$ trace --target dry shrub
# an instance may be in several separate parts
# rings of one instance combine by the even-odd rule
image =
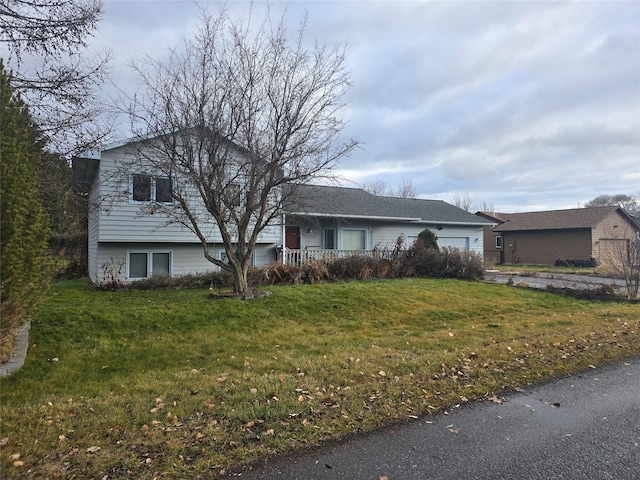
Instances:
[[[226,272],[208,272],[206,273],[201,273],[178,275],[171,276],[166,274],[162,274],[154,275],[148,278],[128,283],[122,282],[116,289],[143,290],[182,289],[211,287],[218,288],[231,285],[232,283],[231,275]],[[113,290],[113,284],[96,284],[96,288],[100,290]]]
[[[287,265],[277,262],[273,262],[266,266],[263,271],[263,277],[266,284],[298,284],[302,283],[304,274],[300,268],[292,265]]]
[[[305,283],[312,283],[310,284],[320,283],[326,281],[330,278],[329,271],[327,267],[326,263],[319,260],[312,260],[302,265],[302,270],[304,278]]]
[[[476,280],[483,277],[484,273],[484,267],[481,255],[476,252],[466,250],[462,250],[458,248],[445,247],[442,250],[444,268],[443,272],[443,276],[447,278],[453,278],[469,280]]]
[[[359,255],[355,255],[335,260],[328,265],[328,270],[332,279],[338,280],[345,279],[351,279],[362,280],[374,278],[377,271],[377,260],[371,257]]]

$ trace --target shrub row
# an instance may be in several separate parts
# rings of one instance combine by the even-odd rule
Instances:
[[[379,258],[368,256],[352,256],[333,260],[327,263],[320,261],[311,261],[299,267],[279,264],[272,264],[254,271],[251,279],[253,284],[284,283],[317,283],[326,281],[357,280],[411,277],[451,278],[469,280],[476,280],[483,277],[484,269],[482,256],[475,252],[446,247],[439,250],[419,245],[415,245],[407,250],[396,251],[388,258]]]
[[[469,280],[476,280],[483,277],[483,261],[479,254],[455,248],[443,248],[439,250],[431,247],[425,247],[418,241],[414,246],[406,250],[396,250],[390,255],[378,258],[369,256],[351,256],[326,262],[318,260],[313,260],[299,266],[273,263],[263,267],[249,269],[249,283],[253,286],[261,286],[275,284],[297,284],[308,283],[312,284],[332,281],[377,279],[411,277],[451,278]],[[130,288],[135,289],[170,289],[208,287],[220,289],[231,284],[231,275],[225,271],[211,273],[177,276],[159,275],[129,284],[120,282],[103,284],[97,288],[110,289]]]

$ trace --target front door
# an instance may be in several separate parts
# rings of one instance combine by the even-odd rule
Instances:
[[[285,245],[287,249],[300,249],[300,226],[286,226],[285,233]]]

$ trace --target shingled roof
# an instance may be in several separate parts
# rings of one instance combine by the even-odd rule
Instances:
[[[472,225],[489,225],[490,221],[440,200],[409,199],[405,198],[385,197],[373,195],[362,189],[341,187],[313,185],[295,185],[294,193],[285,209],[288,214],[299,215],[303,216],[371,219],[388,221]]]
[[[611,213],[620,210],[626,217],[630,217],[619,207],[611,206],[609,207],[599,207],[533,212],[510,214],[500,213],[494,214],[496,219],[497,217],[505,222],[493,229],[497,232],[543,230],[574,229],[582,229],[595,227]]]

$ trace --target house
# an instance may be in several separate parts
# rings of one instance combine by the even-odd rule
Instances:
[[[362,189],[328,186],[309,185],[300,187],[291,203],[285,207],[286,228],[285,235],[285,245],[289,251],[303,251],[303,258],[311,258],[317,255],[326,256],[329,251],[358,253],[393,249],[399,237],[403,238],[404,246],[410,246],[426,227],[436,233],[439,247],[455,247],[483,254],[483,227],[492,222],[440,200],[430,200],[375,196]]]
[[[481,217],[495,221],[498,225],[485,233],[485,256],[494,260],[500,259],[495,263],[518,264],[553,265],[567,262],[576,265],[593,265],[612,261],[612,257],[622,244],[626,248],[637,239],[640,231],[640,225],[620,207],[611,206],[521,213],[513,214],[478,212]]]
[[[74,183],[88,195],[88,273],[91,280],[98,283],[144,279],[156,274],[180,275],[213,271],[219,268],[204,258],[202,242],[190,229],[162,214],[175,206],[171,193],[180,188],[181,180],[142,166],[135,160],[130,143],[120,142],[73,159]],[[303,258],[315,258],[319,255],[332,256],[359,253],[370,254],[374,249],[392,248],[401,235],[409,246],[422,230],[429,227],[437,234],[440,246],[451,246],[483,253],[482,229],[489,221],[441,201],[378,197],[356,188],[299,185],[279,216],[260,233],[252,260],[254,266],[265,265],[273,261],[300,262]],[[220,231],[211,219],[202,222],[202,230],[207,232],[207,246],[223,262],[226,258]],[[128,165],[128,170],[123,171],[122,164]]]

